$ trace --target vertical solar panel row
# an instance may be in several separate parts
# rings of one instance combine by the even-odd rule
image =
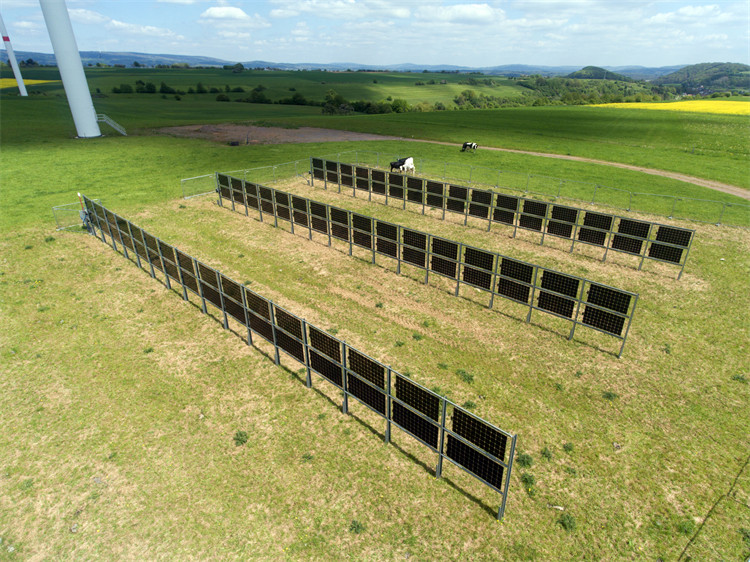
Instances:
[[[522,262],[491,252],[376,219],[365,215],[310,200],[275,189],[244,182],[245,214],[249,214],[250,209],[259,211],[261,221],[265,211],[272,213],[276,225],[279,220],[289,222],[294,233],[294,222],[306,225],[311,239],[313,230],[327,235],[330,245],[332,238],[348,243],[350,255],[354,246],[370,251],[373,264],[378,254],[397,260],[397,273],[401,273],[402,263],[424,270],[426,283],[433,274],[456,281],[455,294],[459,294],[460,285],[467,285],[491,293],[490,308],[496,295],[528,306],[527,322],[533,311],[541,311],[572,322],[569,338],[573,337],[576,327],[582,325],[622,340],[619,355],[622,353],[636,302],[635,294]],[[622,311],[622,305],[615,308],[608,307],[609,300],[594,302],[589,297],[589,289],[593,285],[622,296],[629,303]],[[237,212],[244,212],[234,204],[243,197],[226,200],[222,186],[233,185],[233,178],[219,174],[219,201],[222,206],[232,206]],[[265,198],[270,204],[266,207],[253,206],[254,193],[261,193],[261,202]],[[528,205],[528,212],[541,213],[541,208]],[[292,220],[292,211],[298,213],[297,219]],[[466,200],[467,210],[474,203]],[[558,214],[559,219],[571,216]]]
[[[643,267],[644,260],[649,259],[681,266],[678,279],[682,276],[695,230],[679,228],[646,221],[638,221],[614,215],[586,210],[537,200],[497,193],[493,191],[467,187],[355,165],[311,157],[312,180],[324,179],[326,189],[329,183],[340,186],[355,186],[360,189],[385,195],[389,198],[403,200],[405,209],[406,202],[421,204],[423,209],[427,207],[450,213],[487,220],[489,229],[494,222],[514,227],[514,237],[519,229],[538,232],[542,235],[541,244],[549,236],[569,240],[571,252],[578,243],[601,247],[606,252],[611,250],[642,257],[638,269]]]
[[[222,315],[224,328],[229,328],[229,318],[246,328],[248,345],[253,343],[253,336],[259,336],[275,347],[275,362],[279,365],[281,352],[307,368],[307,386],[312,386],[312,372],[343,391],[342,411],[348,412],[351,398],[386,420],[386,442],[391,440],[391,426],[395,426],[438,455],[436,474],[440,478],[444,458],[464,470],[502,495],[497,518],[504,516],[516,440],[516,436],[490,424],[365,354],[203,263],[155,237],[84,196],[85,208],[94,234],[155,276],[153,266],[164,274],[166,284],[171,287],[171,281],[182,286],[184,299],[189,300],[188,291],[201,299],[203,312],[212,306]],[[360,218],[352,221],[360,231],[376,237],[373,224]],[[270,193],[277,206],[295,209],[293,199],[285,199],[278,193]],[[230,182],[219,184],[231,193],[235,190]],[[239,197],[230,196],[230,201],[239,202]]]

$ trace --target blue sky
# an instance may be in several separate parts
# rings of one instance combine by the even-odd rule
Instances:
[[[234,1],[172,0],[67,0],[67,4],[80,50],[123,51],[211,56],[230,61],[265,60],[275,62],[350,62],[379,65],[405,63],[486,66],[509,64],[622,66],[626,65],[659,66],[705,62],[750,62],[750,3],[746,0],[707,1],[571,0],[468,0],[270,0]],[[52,52],[38,0],[0,0],[0,10],[15,50]]]

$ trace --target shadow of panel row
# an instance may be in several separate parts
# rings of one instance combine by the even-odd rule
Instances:
[[[580,325],[622,340],[618,355],[622,354],[637,301],[637,294],[517,260],[492,252],[343,209],[223,174],[217,174],[219,204],[258,218],[262,221],[273,219],[276,226],[280,220],[289,223],[292,232],[303,227],[311,240],[314,232],[327,236],[329,245],[333,239],[348,243],[350,256],[356,247],[370,252],[372,263],[376,263],[376,256],[384,256],[396,260],[396,272],[400,275],[403,264],[423,270],[427,284],[432,274],[456,280],[455,295],[459,295],[460,285],[467,285],[490,294],[489,306],[493,307],[496,296],[528,306],[526,321],[530,322],[533,311],[541,311],[569,321],[572,325],[568,337],[573,338],[576,328]]]
[[[440,395],[420,385],[278,305],[108,210],[96,201],[83,196],[86,212],[85,223],[91,233],[155,277],[160,272],[168,289],[180,288],[185,301],[192,295],[199,298],[204,314],[212,306],[222,315],[224,328],[229,328],[230,317],[246,329],[248,345],[253,345],[253,337],[260,337],[273,346],[275,363],[280,364],[281,353],[303,365],[307,372],[306,386],[312,386],[312,373],[341,390],[343,395],[342,410],[348,414],[351,398],[385,419],[385,441],[391,441],[391,427],[395,426],[438,455],[436,474],[440,478],[444,459],[475,477],[501,495],[498,519],[504,515],[517,435],[507,432],[474,415]]]
[[[422,213],[428,208],[442,211],[442,219],[449,213],[463,215],[465,224],[469,217],[487,220],[488,231],[494,223],[513,227],[513,237],[521,229],[541,233],[541,244],[547,236],[570,240],[570,252],[578,243],[604,248],[603,261],[610,250],[640,257],[639,271],[646,259],[658,261],[680,266],[679,279],[682,275],[693,240],[694,230],[687,229],[567,206],[429,179],[406,175],[363,166],[312,157],[310,161],[311,180],[322,180],[326,189],[330,183],[340,188],[351,188],[355,197],[358,191],[384,196],[386,205],[390,199],[401,201],[404,209],[407,202],[422,205]]]

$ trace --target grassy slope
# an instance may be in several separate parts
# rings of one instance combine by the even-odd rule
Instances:
[[[540,316],[528,327],[506,303],[499,314],[448,294],[211,205],[208,200],[176,201],[178,178],[221,169],[235,169],[351,148],[351,144],[233,148],[164,137],[108,138],[79,142],[64,139],[71,129],[63,110],[21,127],[3,111],[1,287],[5,324],[0,352],[0,536],[23,557],[244,557],[310,559],[468,558],[473,559],[676,558],[691,538],[690,530],[730,486],[748,455],[747,386],[731,376],[747,373],[747,232],[701,226],[683,281],[671,280],[672,269],[649,266],[638,274],[626,256],[603,263],[508,238],[502,229],[488,238],[482,232],[318,191],[313,196],[545,265],[611,282],[642,294],[624,358],[619,361],[588,344],[614,345],[579,330],[576,343],[566,341],[555,322]],[[77,189],[105,200],[113,209],[241,281],[252,280],[257,290],[325,328],[337,327],[344,338],[428,386],[441,388],[458,402],[474,401],[481,416],[519,433],[520,448],[534,456],[534,466],[514,471],[507,521],[500,526],[490,518],[498,497],[452,468],[446,469],[447,480],[435,482],[428,472],[435,459],[396,433],[397,447],[384,447],[360,420],[341,416],[332,403],[268,360],[93,239],[78,233],[52,234],[49,205],[73,201]],[[738,528],[750,528],[747,508],[724,499],[687,553],[697,558],[746,556]],[[578,523],[574,534],[563,532],[550,505],[563,505]],[[602,169],[578,164],[566,169],[594,182]],[[509,156],[512,167],[537,169],[544,159]],[[518,480],[525,471],[537,477],[536,495],[530,498]],[[367,142],[365,149],[398,152],[415,145]],[[235,448],[230,437],[241,428],[255,433],[244,448]],[[747,474],[739,478],[734,499],[749,501]],[[446,159],[455,149],[428,147],[426,156]],[[383,428],[358,408],[352,410],[378,433]],[[455,373],[460,366],[476,375],[471,385]],[[347,530],[355,518],[367,528],[361,535]],[[545,445],[554,453],[550,462],[538,454]],[[601,396],[606,390],[620,396],[611,403]],[[646,181],[630,172],[627,181]],[[733,302],[728,314],[720,303]]]
[[[580,156],[679,172],[750,188],[750,176],[747,165],[750,145],[750,130],[748,116],[734,116],[664,112],[653,115],[645,110],[583,107],[544,107],[470,111],[397,114],[376,117],[362,116],[330,117],[316,116],[286,119],[290,123],[455,142],[471,140],[482,145]]]

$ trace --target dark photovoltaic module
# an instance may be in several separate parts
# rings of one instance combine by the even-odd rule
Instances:
[[[274,310],[276,325],[289,334],[300,340],[302,339],[302,325],[299,319],[278,307],[274,307]]]
[[[490,208],[493,196],[492,192],[473,189],[471,197],[471,203],[469,206],[469,214],[476,217],[485,218],[489,217]]]
[[[540,291],[538,294],[538,307],[556,314],[570,318],[572,318],[575,307],[575,301],[562,296],[549,293],[545,291]]]
[[[268,320],[271,319],[269,302],[264,298],[246,289],[245,291],[246,303],[248,309]]]
[[[682,248],[655,243],[652,243],[648,253],[649,257],[663,261],[666,261],[678,264],[681,262],[683,250]]]
[[[523,205],[523,213],[528,215],[532,215],[540,217],[545,217],[547,213],[547,209],[548,205],[542,202],[526,199]]]
[[[426,198],[426,204],[432,207],[438,208],[442,208],[444,197],[444,188],[442,183],[435,182],[427,180],[426,183],[426,189],[427,193]]]
[[[572,223],[576,223],[578,216],[578,210],[573,208],[555,205],[552,209],[551,216],[552,219],[558,221]]]
[[[458,244],[438,238],[432,238],[432,254],[431,269],[437,272],[455,279],[456,275],[457,265],[456,261],[458,257]],[[445,259],[437,256],[443,256],[451,259]]]
[[[464,266],[463,271],[463,281],[472,285],[480,287],[488,290],[492,290],[492,274],[489,272],[467,266]]]
[[[550,220],[547,224],[547,231],[548,233],[559,237],[570,238],[572,235],[573,224],[562,222],[558,222]]]
[[[395,380],[396,397],[403,402],[433,420],[439,422],[439,413],[440,401],[437,396],[416,386],[404,377],[397,376]],[[411,434],[436,450],[438,446],[439,427],[431,423],[394,400],[392,417],[394,421]]]
[[[222,308],[221,297],[218,290],[203,282],[202,281],[200,286],[203,298],[215,306],[220,309]]]
[[[492,272],[494,268],[494,254],[468,247],[464,251],[464,262],[469,265],[478,267]]]
[[[618,233],[619,233],[643,239],[648,238],[650,227],[650,223],[637,221],[621,218],[618,228]]]
[[[589,227],[601,230],[609,231],[611,228],[613,220],[613,216],[587,211],[585,212],[583,225]]]
[[[615,234],[612,239],[611,243],[611,247],[620,251],[633,254],[640,254],[641,250],[642,250],[643,240],[636,238],[631,238],[623,235]]]
[[[310,346],[320,351],[332,359],[339,363],[341,362],[341,344],[334,338],[313,327],[309,327]]]
[[[598,285],[590,283],[587,298],[587,302],[593,304],[618,312],[622,314],[627,314],[631,300],[631,295],[626,293]]]
[[[227,296],[235,301],[235,302],[242,303],[242,296],[241,289],[240,285],[228,278],[220,274],[222,292]]]
[[[465,211],[465,206],[468,196],[468,189],[460,186],[450,185],[449,187],[448,198],[446,201],[446,209],[451,212],[464,213]]]
[[[620,336],[622,332],[626,318],[606,311],[589,306],[585,306],[582,318],[583,324],[594,327],[615,335]]]
[[[542,276],[541,287],[545,289],[566,295],[572,297],[577,297],[580,282],[579,279],[567,276],[547,270],[543,270]]]
[[[338,364],[310,349],[310,368],[317,372],[339,387],[343,387],[343,382],[342,367]]]
[[[497,458],[504,461],[507,441],[506,436],[483,422],[455,408],[453,414],[453,432]],[[499,490],[503,488],[503,466],[491,460],[463,442],[449,434],[448,437],[447,456],[454,461]]]
[[[533,216],[521,214],[518,221],[518,225],[523,228],[538,231],[542,230],[543,221],[542,217]]]
[[[692,231],[678,228],[663,226],[659,226],[656,236],[656,241],[680,246],[686,249],[690,244],[692,235]]]
[[[210,285],[215,288],[219,287],[218,281],[217,272],[210,268],[199,262],[198,261],[198,266],[199,276],[202,281]]]
[[[350,348],[348,356],[348,369],[353,372],[372,383],[381,389],[385,389],[385,371],[383,366],[362,355]],[[351,394],[355,396],[374,409],[384,415],[386,399],[384,394],[355,377],[351,376],[347,378],[347,387]]]
[[[422,268],[426,268],[426,251],[421,251],[427,249],[427,236],[418,232],[406,229],[402,229],[403,246],[402,247],[402,259],[407,262]]]

